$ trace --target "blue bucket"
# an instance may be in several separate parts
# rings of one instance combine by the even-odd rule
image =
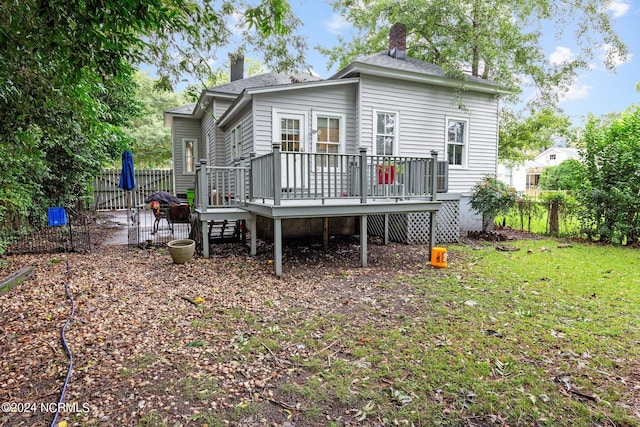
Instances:
[[[49,226],[59,226],[66,225],[67,221],[65,208],[60,207],[49,207],[48,210],[48,220]]]

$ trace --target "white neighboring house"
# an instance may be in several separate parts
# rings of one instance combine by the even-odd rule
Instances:
[[[580,159],[578,150],[574,148],[552,147],[537,155],[534,159],[528,161],[521,165],[511,166],[505,164],[501,162],[498,164],[497,179],[515,188],[516,191],[525,193],[529,196],[536,196],[540,194],[539,181],[542,173],[548,166],[556,166],[568,159]]]

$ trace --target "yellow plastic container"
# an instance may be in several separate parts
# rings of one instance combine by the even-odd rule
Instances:
[[[447,249],[443,247],[433,247],[431,255],[431,265],[435,267],[443,268],[447,268]]]

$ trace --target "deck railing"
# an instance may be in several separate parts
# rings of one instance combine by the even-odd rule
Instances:
[[[361,149],[358,154],[330,154],[287,152],[280,152],[280,144],[273,144],[273,152],[257,157],[253,153],[246,164],[241,158],[233,167],[208,167],[205,162],[197,171],[197,181],[203,188],[196,203],[200,205],[200,200],[206,200],[205,207],[242,205],[247,201],[262,201],[280,205],[283,200],[320,200],[324,202],[333,199],[358,199],[362,204],[372,199],[420,199],[435,200],[434,194],[447,191],[448,166],[446,162],[437,162],[437,152],[431,152],[431,157],[368,156],[365,149]]]

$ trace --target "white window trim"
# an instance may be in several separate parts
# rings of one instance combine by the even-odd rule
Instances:
[[[242,123],[238,123],[235,127],[231,129],[230,134],[231,158],[231,162],[238,158],[242,157],[242,145],[243,141],[242,128]],[[234,142],[234,134],[236,139]]]
[[[183,170],[182,168],[183,175],[195,175],[195,165],[198,160],[198,140],[195,138],[182,138],[182,164]],[[189,141],[193,141],[194,151],[194,163],[193,167],[194,171],[192,172],[187,172],[186,144]]]
[[[308,136],[309,132],[308,124],[309,122],[308,111],[278,109],[272,109],[272,142],[281,142],[281,137],[280,120],[283,118],[293,118],[297,119],[302,117],[300,141],[301,152],[307,152],[311,151],[308,146],[309,140]]]
[[[334,118],[338,118],[340,121],[340,125],[339,134],[340,142],[338,146],[338,154],[345,154],[346,136],[346,114],[328,112],[318,111],[314,111],[312,114],[312,152],[315,153],[318,141],[317,122],[318,117]]]
[[[468,169],[469,136],[470,130],[470,121],[468,117],[450,116],[445,116],[444,139],[444,149],[445,161],[448,161],[448,147],[449,143],[448,138],[448,130],[450,121],[456,121],[465,122],[465,129],[463,145],[462,158],[462,164],[460,165],[449,164],[449,168],[460,169]]]
[[[373,126],[372,133],[373,137],[372,144],[372,151],[374,155],[383,155],[378,153],[377,152],[377,120],[378,114],[390,114],[395,115],[394,138],[394,142],[392,148],[393,156],[399,156],[399,138],[400,116],[399,112],[395,111],[387,110],[381,110],[373,109],[372,126]]]

